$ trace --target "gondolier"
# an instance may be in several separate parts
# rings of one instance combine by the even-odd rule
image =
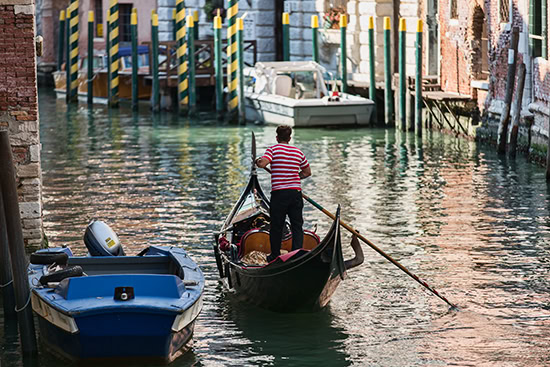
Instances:
[[[270,163],[272,172],[271,179],[272,187],[270,205],[270,217],[271,222],[270,233],[270,240],[271,254],[267,257],[268,263],[280,256],[280,251],[285,220],[288,214],[290,221],[292,236],[292,250],[303,248],[303,201],[301,193],[301,179],[311,176],[311,169],[305,156],[299,148],[289,145],[292,132],[291,126],[282,126],[277,127],[277,144],[268,148],[263,156],[256,160],[256,165],[261,168],[265,168]]]

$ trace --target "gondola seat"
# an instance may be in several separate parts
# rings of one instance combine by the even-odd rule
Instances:
[[[241,258],[253,251],[259,251],[267,254],[271,253],[269,232],[265,230],[257,228],[254,228],[245,233],[242,237],[239,247],[239,254]],[[310,250],[316,247],[320,243],[320,239],[313,231],[304,230],[304,234],[303,249]],[[292,251],[292,237],[290,236],[282,241],[281,250]]]

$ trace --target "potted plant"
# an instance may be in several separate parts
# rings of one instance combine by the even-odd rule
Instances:
[[[219,14],[222,18],[222,20],[225,16],[225,11],[224,4],[223,0],[206,0],[203,9],[209,21],[212,22],[215,16]]]
[[[324,21],[323,25],[324,29],[328,30],[329,29],[338,29],[340,28],[339,24],[341,15],[346,13],[346,9],[343,7],[338,6],[340,7],[331,7],[328,11],[327,10],[323,16],[323,21]]]

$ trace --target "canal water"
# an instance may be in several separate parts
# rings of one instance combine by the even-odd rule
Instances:
[[[459,306],[459,311],[455,311],[365,245],[366,263],[348,273],[326,310],[312,314],[275,314],[239,302],[220,285],[212,251],[213,238],[246,183],[251,163],[251,131],[256,134],[259,153],[274,142],[275,127],[257,126],[236,127],[219,124],[209,114],[193,120],[178,119],[169,114],[153,117],[146,109],[135,115],[125,106],[113,112],[97,106],[92,112],[82,106],[69,109],[49,92],[40,91],[40,130],[42,146],[44,225],[50,246],[68,245],[79,254],[86,254],[82,238],[88,221],[102,218],[117,232],[128,254],[135,254],[151,244],[183,246],[201,266],[207,280],[204,307],[198,319],[190,351],[175,361],[172,366],[459,366],[550,366],[550,190],[543,169],[519,157],[515,160],[497,156],[493,151],[476,143],[430,132],[422,139],[390,129],[297,129],[292,142],[303,149],[311,164],[313,176],[304,182],[303,190],[332,213],[340,203],[344,220]],[[0,366],[24,366],[13,325],[4,325],[0,330]],[[316,228],[321,235],[329,228],[330,220],[306,202],[304,214],[307,228]],[[63,362],[42,350],[34,366],[65,366]],[[346,258],[352,257],[348,234],[343,232]],[[261,183],[269,193],[269,175],[259,172]]]

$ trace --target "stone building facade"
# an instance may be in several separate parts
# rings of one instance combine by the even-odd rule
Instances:
[[[0,0],[0,48],[2,57],[0,59],[0,129],[9,130],[16,170],[16,177],[23,230],[25,244],[28,250],[39,248],[43,241],[42,220],[40,146],[36,72],[35,24],[34,13],[35,9],[34,0]]]

